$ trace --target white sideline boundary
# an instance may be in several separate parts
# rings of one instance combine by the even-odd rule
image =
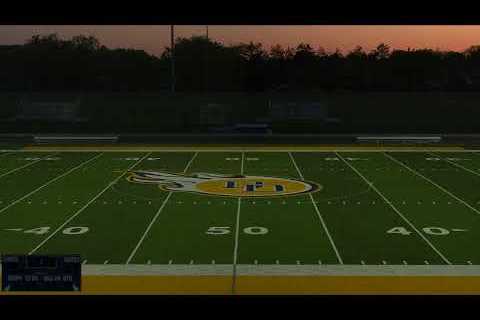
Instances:
[[[480,276],[480,265],[253,265],[244,265],[242,264],[237,266],[237,276],[251,275],[254,276],[393,276],[456,276],[460,277],[469,276]],[[174,276],[178,275],[193,276],[232,276],[232,264],[200,265],[181,264],[177,265],[137,265],[113,264],[105,265],[87,264],[82,266],[82,276],[166,276],[170,275]]]

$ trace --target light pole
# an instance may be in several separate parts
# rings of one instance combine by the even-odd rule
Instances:
[[[170,28],[170,39],[171,45],[170,43],[171,55],[171,89],[172,93],[175,93],[176,78],[175,77],[175,44],[174,29],[174,25],[171,25]]]
[[[206,41],[205,46],[206,44],[205,53],[205,63],[204,80],[204,91],[208,91],[208,55],[209,37],[209,28],[207,24],[206,27]]]

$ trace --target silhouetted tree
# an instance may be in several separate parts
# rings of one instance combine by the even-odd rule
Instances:
[[[329,91],[340,89],[373,91],[464,90],[480,90],[480,46],[472,46],[463,52],[443,51],[427,49],[405,50],[392,50],[388,44],[382,43],[368,53],[359,45],[345,55],[338,50],[329,53],[320,47],[315,51],[310,44],[300,43],[296,48],[285,48],[279,45],[272,46],[268,51],[259,43],[250,42],[227,46],[202,36],[194,36],[189,38],[176,38],[176,67],[177,87],[178,91],[263,91],[267,89],[315,90],[319,89]],[[124,49],[110,49],[104,46],[95,37],[80,35],[67,39],[62,39],[57,34],[33,35],[23,46],[0,46],[0,90],[105,91],[156,91],[168,88],[170,80],[170,51],[167,47],[159,58],[142,50]]]

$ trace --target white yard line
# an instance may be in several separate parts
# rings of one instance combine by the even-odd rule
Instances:
[[[411,168],[404,163],[391,156],[386,153],[384,153],[384,155],[393,161],[401,165],[411,172],[418,176],[422,178],[442,191],[458,201],[466,206],[476,213],[480,215],[480,211],[475,208],[460,198],[444,188],[425,176],[421,174],[415,170]]]
[[[128,258],[126,262],[127,266],[132,261],[138,250],[149,233],[151,229],[160,215],[170,198],[173,193],[174,192],[169,192],[162,204],[153,218],[135,247]],[[183,172],[186,173],[189,168],[198,154],[198,152],[196,152],[187,164]]]
[[[12,152],[3,152],[0,154],[0,158],[1,157],[8,155],[13,153]]]
[[[299,176],[302,180],[305,180],[303,175],[296,162],[291,152],[288,152],[288,154],[295,168],[296,169]]]
[[[245,174],[244,173],[244,152],[242,152],[241,165],[241,175]]]
[[[198,154],[198,152],[195,152],[195,154],[193,156],[187,164],[187,165],[184,170],[183,173],[186,173],[190,167],[193,162],[196,158]]]
[[[0,175],[0,179],[1,178],[5,176],[20,170],[24,168],[28,167],[43,160],[43,159],[47,158],[56,154],[58,154],[58,151],[57,153],[51,154],[48,155],[42,158],[28,163],[24,165],[13,169],[7,172]]]
[[[237,203],[236,219],[235,238],[234,246],[233,263],[234,267],[237,263],[238,255],[239,232],[240,224],[241,202],[241,198],[239,196]]]
[[[241,208],[241,197],[238,197],[236,217],[235,234],[234,248],[233,259],[233,263],[232,268],[233,266],[232,277],[232,293],[235,293],[236,286],[237,270],[238,253],[239,241],[240,218]],[[245,152],[242,152],[241,163],[241,170],[240,174],[243,175],[244,173],[244,164]]]
[[[338,157],[346,164],[359,176],[364,180],[366,184],[370,186],[402,219],[430,246],[445,263],[450,264],[452,263],[431,243],[415,226],[412,222],[403,215],[383,193],[371,182],[363,175],[352,165],[347,161],[336,151],[337,158]]]
[[[61,225],[52,233],[38,245],[34,249],[29,252],[29,256],[34,253],[53,237],[69,223],[80,214],[87,208],[96,200],[109,189],[115,184],[126,174],[132,169],[140,163],[152,153],[150,152],[143,157],[137,161],[119,176],[112,181],[101,191],[95,196],[86,204],[81,208]]]
[[[148,226],[140,239],[128,258],[126,262],[126,264],[130,264],[130,263],[136,254],[138,250],[149,233],[151,229],[153,226],[169,200],[173,192],[169,192],[162,204]]]
[[[103,154],[104,153],[101,153],[83,162],[77,166],[58,176],[50,180],[46,183],[27,194],[16,200],[0,210],[0,214],[1,214],[11,207],[22,201],[27,198],[46,187],[58,180],[64,177],[94,160],[95,160]]]
[[[330,233],[325,222],[311,193],[308,193],[309,197],[311,201],[323,228],[328,238],[333,249],[340,264],[343,264],[343,259],[342,259]],[[295,160],[291,152],[288,152],[289,156],[297,171],[299,176],[302,180],[305,180],[302,173]]]
[[[440,157],[443,160],[457,167],[462,169],[475,175],[480,176],[480,173],[470,169],[464,166],[457,163],[437,154],[431,152],[427,152],[430,154],[436,157]]]

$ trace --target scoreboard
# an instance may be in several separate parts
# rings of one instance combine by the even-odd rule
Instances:
[[[1,258],[2,272],[2,291],[81,291],[81,259],[80,255],[45,256],[37,255],[3,255]]]

